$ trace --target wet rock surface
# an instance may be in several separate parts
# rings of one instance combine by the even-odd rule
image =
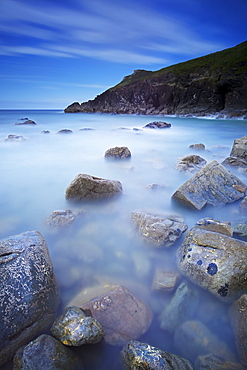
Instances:
[[[187,230],[187,226],[185,223],[183,218],[178,216],[173,216],[155,215],[139,211],[135,211],[131,213],[131,218],[133,223],[136,227],[140,235],[147,241],[152,245],[158,247],[168,247],[174,244],[177,239],[181,236],[183,232]]]
[[[193,368],[192,364],[187,360],[178,356],[149,345],[150,344],[143,343],[136,341],[131,341],[125,345],[121,352],[121,357],[122,369],[127,370],[135,369],[156,370],[170,370],[179,369],[188,370],[192,370]]]
[[[54,320],[59,301],[59,296],[58,289],[47,245],[44,239],[40,233],[36,231],[29,231],[0,241],[0,315],[2,318],[0,325],[0,366],[10,360],[18,348],[26,344],[51,325]]]
[[[63,345],[56,339],[48,335],[44,334],[20,349],[16,354],[14,358],[14,363],[13,370],[33,369],[42,370],[54,369],[69,370],[67,369],[76,370],[83,370],[84,368],[82,360],[74,353],[71,350],[71,349]]]
[[[219,299],[226,302],[232,302],[247,290],[247,279],[246,281],[247,265],[246,255],[247,247],[247,243],[243,241],[232,238],[223,234],[204,230],[196,226],[187,232],[184,241],[177,254],[179,268],[191,281],[205,289],[206,289]]]
[[[122,186],[120,182],[116,180],[110,180],[96,177],[86,174],[78,174],[68,187],[67,186],[66,193],[66,198],[69,199],[80,200],[87,199],[108,198],[122,193]]]
[[[131,157],[131,153],[129,149],[130,148],[124,147],[116,147],[108,149],[105,153],[105,157],[107,158],[120,159],[124,159],[129,158]]]
[[[200,210],[208,204],[217,207],[234,202],[244,197],[246,185],[233,174],[215,160],[207,164],[192,177],[181,186],[178,189],[172,196],[175,200],[195,209]]]
[[[212,218],[206,217],[207,218],[200,219],[196,224],[196,226],[200,227],[202,229],[210,231],[216,232],[232,237],[233,235],[234,228],[232,227],[230,222],[228,221],[213,220]]]
[[[152,320],[152,313],[149,308],[139,299],[126,288],[122,286],[118,286],[118,287],[102,295],[95,298],[79,307],[88,315],[90,315],[97,320],[103,327],[105,334],[104,340],[108,343],[114,345],[123,345],[130,340],[137,339],[148,330]]]
[[[149,123],[144,126],[143,128],[148,128],[155,129],[159,128],[157,129],[169,128],[172,126],[170,125],[172,124],[161,121],[156,121]]]
[[[85,313],[79,307],[69,306],[61,316],[59,316],[53,324],[51,330],[52,335],[56,338],[62,343],[69,346],[80,346],[85,344],[94,343],[99,343],[102,339],[104,335],[104,331],[102,327],[99,322],[95,319],[91,317],[87,317]]]
[[[207,162],[206,160],[198,155],[188,155],[178,158],[177,163],[175,167],[178,170],[182,172],[184,171],[189,172],[195,172],[202,168]]]

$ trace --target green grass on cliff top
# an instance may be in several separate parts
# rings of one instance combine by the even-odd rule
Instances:
[[[154,72],[141,70],[131,75],[124,78],[121,82],[111,89],[119,88],[140,81],[140,82],[148,79],[153,78],[161,77],[166,74],[171,73],[178,75],[183,74],[187,74],[195,72],[205,68],[211,72],[218,71],[222,73],[228,71],[230,74],[239,75],[242,73],[247,71],[247,40],[237,46],[204,56],[181,63],[166,67]]]

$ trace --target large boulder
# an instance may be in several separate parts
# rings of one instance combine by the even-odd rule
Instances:
[[[135,370],[139,369],[152,370],[170,370],[179,369],[188,370],[192,370],[193,368],[192,364],[186,359],[170,353],[159,349],[148,344],[137,341],[130,341],[125,345],[120,354],[121,358],[122,368],[125,370]]]
[[[215,160],[214,160],[207,164],[192,177],[176,190],[176,192],[171,196],[176,200],[186,205],[199,210],[203,208],[207,204],[217,207],[222,206],[228,203],[231,203],[244,197],[246,188],[246,185],[224,167]]]
[[[188,227],[185,223],[183,218],[178,216],[153,215],[153,214],[137,211],[131,213],[131,217],[132,221],[136,227],[140,235],[153,246],[158,247],[168,247],[175,243],[175,242],[182,234]]]
[[[105,153],[105,157],[109,158],[120,159],[124,159],[129,158],[131,157],[131,153],[129,149],[126,147],[115,147],[108,149]]]
[[[66,198],[69,199],[80,200],[87,199],[108,198],[122,193],[122,186],[120,182],[115,180],[109,180],[92,176],[87,174],[78,174],[68,187],[67,186],[66,193]]]
[[[27,370],[31,369],[40,370],[51,370],[55,369],[66,370],[68,369],[73,370],[83,370],[84,368],[82,360],[69,348],[60,343],[57,339],[45,334],[43,334],[36,339],[25,346],[18,350],[14,358],[14,363],[13,370]]]
[[[205,230],[196,226],[187,232],[183,243],[177,252],[178,258],[178,264],[181,271],[184,274],[194,283],[209,291],[219,299],[225,302],[232,302],[247,291],[247,281],[246,277],[247,271],[247,261],[246,257],[247,249],[247,243],[243,241],[235,239],[224,234]]]
[[[59,295],[52,264],[46,242],[40,233],[36,231],[29,231],[0,241],[0,314],[1,318],[0,327],[0,366],[9,361],[20,347],[28,343],[49,327],[50,327],[55,318],[56,311],[59,303]]]
[[[103,295],[99,296],[80,306],[83,311],[88,315],[90,315],[98,321],[103,327],[105,334],[104,340],[111,345],[122,345],[130,340],[137,339],[146,332],[150,325],[152,320],[152,313],[148,307],[139,299],[125,287],[121,286],[117,286]]]

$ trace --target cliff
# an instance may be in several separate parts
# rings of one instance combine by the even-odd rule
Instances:
[[[131,75],[126,77],[117,85],[111,88],[99,95],[93,100],[82,103],[73,103],[65,109],[65,113],[84,112],[89,113],[96,112],[113,113],[136,114],[159,114],[196,115],[200,116],[212,114],[221,114],[228,117],[247,117],[247,41],[234,47],[185,62],[161,69],[155,72],[142,70],[137,70]]]

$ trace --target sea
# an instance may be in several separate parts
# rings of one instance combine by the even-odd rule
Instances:
[[[229,156],[234,140],[247,134],[247,120],[235,119],[217,119],[213,117],[195,118],[191,117],[99,114],[67,114],[60,110],[0,110],[0,239],[31,230],[40,231],[47,243],[61,295],[59,314],[80,294],[86,302],[104,287],[114,285],[124,285],[153,311],[153,320],[149,329],[138,340],[165,351],[180,355],[172,334],[160,329],[160,316],[173,297],[175,291],[167,293],[151,289],[156,271],[179,273],[179,284],[187,281],[178,271],[176,253],[183,240],[184,235],[173,245],[167,248],[156,248],[148,244],[137,232],[131,220],[131,211],[143,211],[160,215],[181,215],[190,229],[201,218],[206,217],[234,223],[239,216],[239,202],[219,208],[210,207],[197,211],[183,207],[172,201],[172,196],[179,186],[191,177],[192,173],[181,172],[176,169],[178,158],[190,154],[200,155],[208,162],[216,160],[220,163]],[[78,173],[120,181],[124,190],[121,196],[102,201],[69,202],[65,197],[66,189]],[[193,318],[202,321],[213,334],[225,341],[232,351],[236,353],[234,337],[228,318],[228,305],[220,302],[204,290],[195,287],[199,292],[201,305]],[[85,362],[85,369],[96,370],[119,369],[119,354],[122,348],[118,346],[112,346],[103,342],[84,346],[75,349]],[[47,219],[54,211],[67,209],[81,213],[70,227],[59,230],[52,229],[47,223]],[[131,152],[131,158],[123,160],[109,160],[104,157],[106,150],[116,146],[127,146]],[[143,128],[152,121],[164,121],[171,124],[171,128],[159,129]],[[247,174],[233,167],[232,171],[247,185]],[[206,146],[204,151],[195,151],[189,145],[202,143]],[[15,125],[26,119],[34,120],[37,125]],[[13,141],[6,140],[10,134],[23,137]],[[64,129],[71,130],[70,134],[58,132]]]

